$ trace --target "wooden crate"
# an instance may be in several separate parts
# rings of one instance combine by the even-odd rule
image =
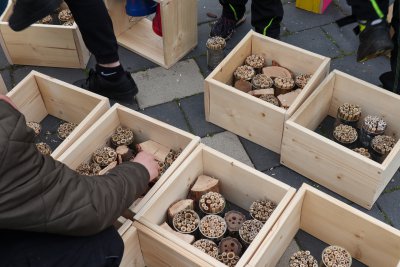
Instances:
[[[325,78],[329,71],[330,59],[264,36],[251,30],[243,39],[206,79],[205,84],[205,108],[206,120],[215,124],[277,153],[280,153],[284,122],[293,114],[301,104],[311,93],[321,81]],[[296,73],[314,73],[312,78],[288,110],[273,105],[234,88],[227,84],[232,84],[234,70],[239,66],[243,65],[245,58],[252,54],[262,54],[270,66],[272,58],[280,64]]]
[[[114,30],[118,43],[127,49],[136,53],[161,66],[168,69],[194,48],[197,44],[197,38],[198,34],[197,25],[197,0],[156,0],[160,5],[163,36],[159,36],[153,32],[151,20],[144,18],[139,21],[132,20],[132,17],[127,15],[125,10],[126,0],[105,0],[108,10],[113,22]]]
[[[58,147],[51,155],[53,158],[58,159],[93,123],[108,110],[110,106],[108,98],[93,93],[35,71],[31,71],[24,79],[7,94],[25,117],[27,122],[32,121],[41,122],[46,116],[51,115],[62,120],[79,124],[75,129]]]
[[[328,244],[341,246],[348,250],[352,256],[354,258],[368,266],[375,267],[385,266],[386,267],[393,267],[400,266],[400,231],[342,202],[304,183],[276,223],[251,260],[248,266],[275,266],[281,257],[299,229],[300,229]]]
[[[99,119],[58,159],[70,167],[70,168],[75,169],[82,163],[90,160],[94,151],[98,148],[106,145],[117,127],[121,125],[132,129],[134,133],[135,142],[143,142],[148,140],[152,140],[174,150],[182,149],[182,153],[179,156],[144,197],[140,202],[136,202],[134,207],[132,207],[132,212],[137,213],[141,208],[168,178],[181,163],[195,148],[200,142],[200,138],[184,131],[140,113],[118,104],[114,104],[112,108]]]
[[[332,0],[296,0],[296,7],[302,9],[315,13],[319,14],[323,14],[328,6],[331,4]]]
[[[73,26],[49,25],[34,24],[22,31],[16,32],[11,29],[8,24],[8,20],[13,10],[14,3],[10,0],[4,14],[0,18],[0,42],[7,59],[10,64],[28,65],[54,67],[73,68],[85,68],[89,60],[90,54],[84,43],[80,32],[75,22]]]
[[[253,201],[267,198],[277,203],[277,207],[260,232],[245,252],[236,266],[245,266],[255,252],[257,248],[266,235],[271,229],[274,223],[287,205],[295,193],[295,189],[225,155],[203,145],[200,145],[182,164],[172,175],[170,178],[159,190],[135,217],[140,223],[153,231],[145,234],[151,239],[155,241],[158,235],[165,237],[180,247],[180,250],[172,251],[164,258],[160,255],[154,253],[153,257],[158,257],[159,261],[163,261],[168,262],[170,257],[178,260],[182,250],[196,257],[195,261],[184,259],[175,266],[226,266],[214,258],[189,245],[176,237],[159,226],[166,221],[166,215],[168,207],[173,203],[178,200],[186,198],[191,186],[199,175],[205,174],[220,179],[220,192],[228,201],[244,209],[248,210]],[[139,239],[143,233],[139,228]],[[201,262],[206,261],[207,265]]]
[[[367,115],[382,115],[389,124],[385,133],[399,138],[400,128],[399,118],[400,108],[400,96],[336,70],[335,69],[305,102],[285,125],[281,155],[281,163],[320,184],[364,207],[370,209],[394,174],[400,166],[400,141],[396,144],[394,148],[382,164],[378,163],[359,154],[319,134],[314,131],[328,115],[336,118],[338,107],[346,102],[358,104],[362,107],[362,117],[360,121]]]

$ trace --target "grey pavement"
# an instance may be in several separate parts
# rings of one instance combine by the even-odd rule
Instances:
[[[205,121],[204,108],[203,80],[211,71],[207,68],[205,43],[208,37],[210,26],[216,19],[207,16],[208,11],[219,16],[221,8],[217,0],[198,0],[198,45],[180,61],[169,70],[164,69],[136,54],[124,48],[120,48],[119,52],[123,66],[131,72],[140,90],[137,96],[137,102],[131,108],[192,133],[202,138],[202,142],[269,175],[298,189],[303,183],[307,183],[400,230],[400,172],[396,173],[370,211],[366,210],[280,164],[279,155],[210,123]],[[352,29],[355,25],[349,25],[340,29],[334,22],[342,17],[352,13],[345,0],[334,0],[323,15],[314,14],[306,11],[297,9],[293,0],[283,0],[285,13],[282,25],[281,40],[297,46],[332,58],[331,69],[338,69],[379,86],[379,75],[390,68],[388,59],[384,57],[377,58],[363,63],[357,63],[355,59],[358,43],[358,37],[353,34]],[[53,68],[26,66],[10,66],[2,52],[0,52],[0,72],[9,90],[32,70],[36,70],[68,82],[84,78],[87,71],[76,69]],[[325,244],[300,230],[278,266],[287,266],[288,256],[298,248],[307,249],[319,254]],[[247,21],[239,27],[227,45],[226,51],[228,54],[251,28],[250,0],[247,6]],[[92,56],[87,68],[94,67],[95,61]]]

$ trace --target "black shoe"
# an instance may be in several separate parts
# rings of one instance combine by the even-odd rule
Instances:
[[[28,27],[32,24],[43,18],[48,15],[59,7],[62,1],[63,0],[17,0],[15,4],[13,12],[10,17],[9,22],[9,26],[15,31],[20,31]]]
[[[385,20],[380,23],[375,25],[368,24],[364,30],[359,34],[359,38],[360,42],[357,53],[357,61],[362,62],[373,58],[382,55],[386,54],[393,49],[393,43],[390,38],[390,30],[389,26]]]
[[[244,14],[239,20],[235,20],[226,18],[227,17],[221,16],[213,25],[211,31],[209,35],[210,37],[219,36],[227,40],[231,37],[235,29],[239,26],[245,21],[246,17]]]
[[[107,97],[116,101],[132,104],[133,102],[134,96],[138,93],[138,89],[134,81],[129,72],[125,72],[120,78],[115,81],[110,81],[105,79],[95,71],[91,68],[88,78],[84,80],[80,80],[74,83],[75,85],[88,90],[94,93]]]
[[[397,86],[396,90],[395,91],[394,84],[394,73],[391,71],[390,71],[380,75],[379,79],[381,82],[384,89],[400,94],[400,80],[399,83]]]

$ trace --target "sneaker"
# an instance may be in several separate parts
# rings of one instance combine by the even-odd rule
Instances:
[[[210,37],[219,36],[227,40],[231,37],[235,29],[239,26],[245,21],[246,17],[244,14],[241,19],[237,20],[229,19],[223,16],[220,17],[213,25],[211,31],[209,35]]]
[[[88,78],[83,80],[79,80],[73,84],[75,85],[88,90],[92,92],[109,98],[114,100],[131,104],[133,103],[134,96],[138,93],[138,89],[134,81],[129,72],[125,72],[125,74],[115,81],[109,81],[103,78],[101,75],[97,74],[95,70],[91,69]]]
[[[390,38],[389,30],[390,30],[389,26],[385,20],[380,23],[375,25],[368,24],[364,30],[360,32],[359,37],[360,42],[357,53],[357,62],[363,62],[378,56],[386,54],[394,48],[393,43]]]
[[[10,17],[9,22],[9,26],[15,31],[20,31],[28,27],[34,23],[48,15],[59,7],[62,1],[63,0],[17,0],[15,4],[13,12]]]

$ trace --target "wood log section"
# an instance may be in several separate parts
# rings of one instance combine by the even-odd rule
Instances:
[[[277,61],[273,60],[272,61],[272,66],[276,66],[281,67],[281,66]]]
[[[238,211],[232,210],[225,214],[224,218],[227,224],[227,228],[230,233],[233,234],[234,234],[239,231],[239,230],[241,226],[246,220],[246,216],[242,213]]]
[[[176,231],[174,231],[165,221],[164,223],[160,225],[160,227],[169,232],[173,234],[177,237],[184,241],[185,242],[189,244],[192,244],[194,242],[195,238],[193,235],[180,233]]]
[[[116,149],[116,153],[121,157],[122,161],[122,162],[126,162],[133,158],[134,157],[133,150],[128,147],[129,146],[123,145],[122,146],[118,146]]]
[[[270,77],[291,78],[292,78],[292,76],[291,72],[287,69],[282,67],[276,66],[269,66],[263,68],[263,74],[264,74]]]
[[[192,187],[189,193],[189,198],[194,200],[197,204],[198,203],[202,195],[209,192],[215,192],[219,193],[220,192],[219,187],[219,180],[206,175],[200,175],[197,179],[195,183]]]
[[[103,175],[105,174],[116,166],[117,166],[117,161],[115,161],[111,163],[106,167],[99,172],[98,175]]]
[[[137,150],[140,151],[144,151],[154,155],[155,159],[161,162],[165,162],[165,160],[170,151],[170,148],[151,140],[148,140],[137,145]]]
[[[241,255],[242,247],[242,246],[239,240],[235,238],[231,237],[227,237],[223,239],[222,239],[219,244],[219,254],[221,254],[224,252],[228,253],[229,252],[234,252],[236,256],[237,255]]]
[[[176,202],[169,207],[167,211],[167,217],[168,221],[172,226],[172,220],[175,215],[179,212],[183,210],[190,209],[194,210],[194,201],[191,199],[183,199],[185,200],[180,200]]]
[[[246,93],[252,90],[252,84],[249,82],[245,80],[239,79],[241,80],[237,80],[234,85],[235,88]]]
[[[299,89],[297,89],[295,90],[285,94],[278,95],[277,99],[278,98],[279,100],[282,108],[288,109],[293,103],[301,92],[303,90]]]
[[[247,92],[251,95],[256,96],[258,97],[262,95],[274,95],[274,89],[272,88],[268,88],[266,89],[262,89],[254,90]]]

